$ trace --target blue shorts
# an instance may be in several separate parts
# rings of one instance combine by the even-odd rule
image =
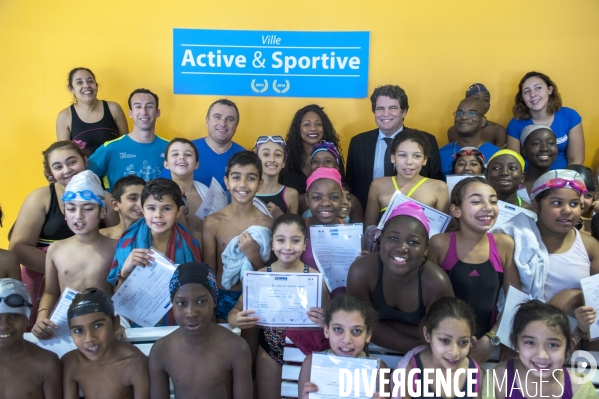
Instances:
[[[227,320],[229,313],[235,305],[242,294],[242,290],[236,291],[227,290],[218,288],[218,294],[216,311],[216,315],[218,319]]]

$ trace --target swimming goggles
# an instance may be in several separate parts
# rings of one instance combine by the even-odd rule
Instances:
[[[332,143],[323,140],[313,146],[312,153],[310,159],[311,160],[317,152],[323,151],[327,151],[332,154],[335,158],[338,165],[339,165],[340,154],[339,153],[337,147]]]
[[[576,191],[581,195],[585,194],[588,191],[584,183],[580,181],[560,178],[552,178],[538,187],[531,191],[532,195],[547,189],[558,188],[563,188],[567,186],[572,189]]]
[[[0,302],[4,301],[6,305],[12,308],[28,307],[32,309],[33,305],[27,302],[24,297],[19,294],[14,293],[16,294],[11,294],[5,297],[0,297]]]
[[[270,141],[271,141],[284,147],[286,146],[286,143],[283,137],[278,135],[274,135],[276,136],[259,136],[255,144],[255,148]]]
[[[105,206],[103,200],[97,196],[90,190],[84,190],[80,191],[65,191],[62,197],[62,201],[65,202],[74,200],[77,196],[78,193],[81,199],[90,201],[94,201],[103,206]]]

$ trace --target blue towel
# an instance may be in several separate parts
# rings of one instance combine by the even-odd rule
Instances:
[[[239,248],[238,243],[239,235],[231,240],[221,255],[223,265],[222,284],[225,289],[231,289],[238,281],[242,280],[244,272],[254,270],[251,263]],[[260,247],[260,257],[265,262],[269,261],[271,250],[271,229],[260,226],[250,226],[247,231]]]

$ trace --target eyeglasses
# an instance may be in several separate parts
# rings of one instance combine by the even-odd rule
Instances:
[[[75,191],[77,192],[70,191],[66,191],[62,197],[62,201],[64,202],[74,200],[76,197],[78,193],[82,199],[87,200],[93,200],[99,203],[99,204],[103,204],[104,203],[102,199],[97,196],[90,190],[84,190],[80,191]]]
[[[268,142],[269,141],[271,141],[284,147],[286,146],[286,144],[284,138],[278,135],[274,135],[276,136],[259,136],[255,144],[255,147],[257,147]]]
[[[561,178],[552,178],[540,186],[532,190],[530,194],[534,194],[543,190],[553,188],[562,188],[568,186],[576,191],[581,195],[585,194],[588,191],[584,183],[576,180],[565,179]]]
[[[24,297],[19,294],[14,293],[16,294],[11,294],[5,297],[0,297],[0,303],[3,299],[7,306],[14,308],[27,307],[31,308],[34,306],[33,305],[27,302]]]
[[[312,151],[311,160],[312,158],[316,152],[320,151],[325,150],[331,153],[336,159],[337,163],[339,163],[340,154],[336,146],[332,143],[323,140],[313,146]]]
[[[469,118],[474,118],[478,116],[480,114],[476,111],[471,111],[465,112],[461,111],[457,111],[452,114],[456,117],[459,118],[460,118],[464,116],[465,115]]]

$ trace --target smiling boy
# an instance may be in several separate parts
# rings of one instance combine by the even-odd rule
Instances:
[[[74,297],[67,314],[71,336],[78,349],[67,353],[61,360],[64,371],[64,399],[78,399],[80,388],[86,399],[102,398],[143,399],[149,398],[149,382],[148,364],[146,356],[132,344],[114,338],[119,326],[119,315],[115,316],[113,302],[107,294],[95,288],[89,288]]]
[[[119,240],[123,232],[139,219],[143,217],[141,210],[140,201],[141,193],[145,184],[144,180],[136,176],[130,175],[119,179],[114,185],[110,204],[114,211],[118,213],[121,221],[118,225],[101,229],[100,233],[110,238]]]
[[[151,246],[162,253],[175,264],[201,260],[199,244],[184,226],[176,222],[184,209],[184,205],[180,188],[175,182],[162,178],[149,181],[141,192],[141,204],[144,217],[136,222],[125,231],[118,243],[108,278],[109,283],[116,285],[115,290],[127,279],[136,266],[150,266],[153,260]],[[174,320],[170,310],[159,325],[174,325]]]
[[[106,281],[117,241],[104,236],[99,231],[99,224],[106,214],[106,205],[104,201],[104,192],[99,179],[92,171],[83,171],[73,177],[65,189],[65,193],[62,198],[65,205],[65,218],[69,227],[76,234],[70,238],[54,242],[47,251],[46,260],[45,286],[39,309],[36,323],[32,330],[33,334],[40,339],[47,339],[54,335],[54,330],[57,326],[49,319],[51,312],[66,286],[77,291],[82,291],[89,287],[97,287],[106,292],[112,292],[112,286]]]
[[[62,376],[60,363],[58,357],[53,353],[39,347],[23,338],[31,311],[31,300],[28,290],[22,282],[8,278],[0,279],[0,398],[62,399]]]
[[[222,285],[223,266],[222,253],[233,238],[239,236],[238,246],[241,251],[250,262],[255,271],[265,266],[260,256],[260,248],[258,244],[246,230],[251,226],[261,226],[270,229],[273,222],[272,218],[265,215],[253,205],[254,198],[262,183],[262,163],[256,154],[250,151],[244,151],[233,155],[229,161],[226,171],[225,183],[231,194],[231,203],[220,211],[209,216],[205,219],[202,232],[202,245],[204,256],[204,260],[216,273],[218,288],[218,295],[216,315],[219,320],[226,321],[230,311],[235,305],[241,294],[241,281],[237,282],[230,290],[225,290]]]
[[[149,360],[152,399],[166,399],[170,398],[169,387],[169,377],[173,383],[176,399],[199,398],[235,398],[244,399],[252,397],[252,385],[250,351],[246,342],[232,332],[212,322],[217,295],[217,288],[214,274],[207,264],[194,262],[179,265],[172,278],[169,287],[175,319],[180,328],[155,343],[152,348]]]
[[[168,145],[165,152],[164,168],[171,171],[172,180],[178,184],[186,201],[185,216],[186,226],[197,241],[201,241],[201,236],[203,220],[196,216],[197,211],[203,203],[203,199],[208,191],[208,187],[198,181],[194,181],[194,171],[198,169],[199,165],[199,154],[197,149],[191,141],[183,138],[174,138]]]

